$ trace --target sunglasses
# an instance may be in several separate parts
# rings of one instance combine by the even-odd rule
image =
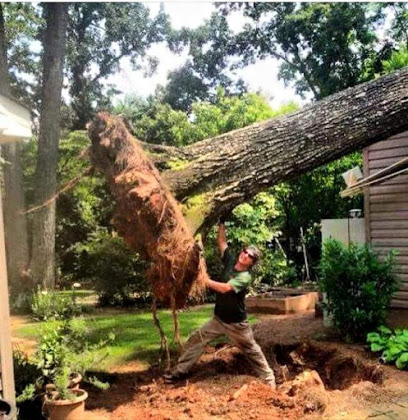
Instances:
[[[242,252],[243,253],[248,256],[253,260],[255,260],[255,257],[249,253],[246,249],[243,249]]]

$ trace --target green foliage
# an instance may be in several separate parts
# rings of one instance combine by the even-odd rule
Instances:
[[[41,372],[37,365],[29,360],[26,354],[20,351],[13,351],[13,362],[15,382],[16,400],[18,404],[20,404],[28,400],[32,400],[35,395],[35,388],[34,384],[37,378],[39,377]]]
[[[191,62],[187,61],[184,65],[168,74],[168,83],[163,87],[159,87],[159,94],[161,98],[161,101],[170,105],[172,109],[190,113],[194,102],[205,100],[209,98],[209,89],[202,79],[202,78],[197,75],[192,66]]]
[[[161,10],[155,18],[151,18],[148,7],[141,3],[73,3],[70,8],[70,16],[68,32],[67,59],[67,65],[70,76],[70,88],[69,92],[72,99],[71,106],[73,113],[73,121],[68,125],[76,129],[84,129],[86,124],[91,118],[96,109],[107,109],[110,105],[110,100],[114,93],[119,93],[112,85],[106,82],[107,78],[119,69],[120,61],[123,57],[127,57],[135,70],[140,69],[148,73],[153,72],[157,65],[157,58],[150,56],[148,50],[151,44],[164,41],[165,36],[170,30],[168,16]]]
[[[38,321],[59,320],[69,319],[81,313],[81,307],[77,304],[76,299],[75,290],[73,289],[71,295],[62,295],[54,291],[42,290],[39,287],[32,297],[31,309],[33,318]]]
[[[383,74],[393,73],[392,72],[405,67],[408,66],[408,45],[401,45],[400,48],[392,53],[389,59],[382,62],[383,66]],[[407,23],[408,25],[408,20]]]
[[[345,199],[340,197],[340,191],[344,189],[345,185],[341,174],[355,166],[362,166],[362,153],[356,152],[304,174],[295,179],[278,185],[270,190],[276,200],[277,218],[276,222],[282,231],[282,244],[290,260],[294,261],[300,279],[305,276],[301,272],[304,265],[304,258],[302,252],[297,251],[302,243],[299,228],[303,228],[305,239],[305,243],[311,271],[311,277],[314,281],[317,276],[317,267],[321,254],[321,244],[320,223],[322,219],[337,218],[347,218],[350,208],[363,208],[363,195]]]
[[[36,354],[37,366],[41,371],[40,381],[42,385],[54,384],[60,400],[72,397],[68,389],[69,381],[77,374],[83,375],[85,380],[87,371],[96,363],[98,362],[97,351],[114,340],[114,335],[111,333],[96,344],[90,345],[88,338],[89,332],[84,319],[80,318],[64,320],[60,325],[45,324],[43,328],[41,336]]]
[[[11,82],[11,86],[13,95],[34,109],[38,108],[38,102],[40,71],[41,65],[40,58],[41,48],[37,42],[44,25],[44,21],[41,15],[41,11],[39,7],[31,3],[3,3],[2,5],[5,23],[5,38],[7,53],[8,66]]]
[[[398,369],[403,369],[408,370],[408,329],[397,329],[393,332],[385,326],[380,326],[377,332],[372,332],[367,334],[367,341],[370,345],[371,351],[376,352],[382,352],[380,359],[386,363],[394,363]]]
[[[394,2],[382,4],[382,7],[389,10],[392,13],[393,19],[391,20],[391,24],[387,32],[387,34],[390,38],[399,42],[403,44],[408,45],[408,33],[407,29],[408,21],[408,4],[404,2]]]
[[[115,108],[115,112],[125,116],[130,122],[136,137],[147,142],[179,146],[186,145],[236,129],[244,127],[253,123],[280,115],[297,109],[297,104],[289,103],[276,110],[271,109],[265,99],[257,94],[249,93],[238,96],[228,96],[223,88],[219,88],[212,102],[194,102],[190,116],[185,112],[172,109],[170,105],[152,99],[144,101],[136,97],[128,97]]]
[[[172,109],[169,104],[156,103],[151,109],[138,120],[131,120],[135,135],[139,139],[153,143],[177,146],[181,146],[187,143],[195,141],[192,135],[187,115],[183,112]],[[136,110],[136,115],[139,113]]]
[[[184,33],[187,39],[193,68],[204,80],[219,81],[227,86],[232,84],[226,70],[245,66],[252,63],[257,59],[272,57],[280,61],[279,77],[287,83],[293,84],[298,94],[303,95],[307,92],[311,92],[316,100],[356,84],[361,81],[361,75],[365,72],[366,58],[376,53],[378,41],[376,31],[383,22],[383,9],[371,7],[363,3],[277,3],[255,2],[253,3],[222,3],[217,5],[218,9],[202,26]],[[227,15],[241,11],[247,22],[241,31],[237,32],[232,31],[228,24]]]
[[[145,303],[149,296],[147,283],[144,277],[145,266],[138,256],[126,246],[122,238],[110,233],[105,230],[97,230],[89,235],[88,240],[78,244],[75,248],[75,252],[80,254],[83,265],[81,272],[84,279],[91,280],[99,297],[99,301],[102,306],[111,305],[127,306],[137,303]]]
[[[390,300],[396,289],[396,280],[393,272],[394,262],[393,255],[389,254],[382,263],[378,257],[368,245],[360,246],[353,244],[348,248],[336,240],[329,240],[324,243],[323,253],[320,265],[320,287],[322,291],[327,293],[327,310],[333,317],[334,325],[343,333],[346,340],[358,340],[384,322]]]
[[[83,177],[77,185],[59,196],[57,203],[56,249],[58,266],[62,276],[62,284],[69,287],[74,282],[84,277],[83,271],[84,263],[81,254],[76,254],[76,245],[87,240],[89,235],[102,227],[111,228],[110,221],[112,217],[115,203],[109,191],[105,181],[101,175],[95,175],[91,177]],[[74,131],[63,136],[60,142],[60,154],[58,174],[59,181],[62,186],[79,175],[87,168],[89,164],[86,159],[78,158],[89,145],[89,139],[84,131]]]
[[[291,284],[295,278],[292,264],[288,262],[285,255],[278,249],[272,250],[267,246],[275,237],[279,236],[280,232],[275,220],[278,213],[274,196],[269,191],[258,194],[254,199],[247,203],[242,204],[236,207],[226,222],[227,226],[227,235],[231,247],[238,252],[245,246],[251,244],[257,245],[262,252],[262,256],[253,271],[256,286],[262,283],[270,285]],[[217,234],[216,229],[213,229],[209,236],[209,244],[206,248],[205,255],[210,274],[216,279],[220,275],[221,263],[218,249],[215,243],[215,239]]]

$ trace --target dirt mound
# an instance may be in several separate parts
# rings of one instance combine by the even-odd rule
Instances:
[[[151,283],[153,292],[156,297],[173,308],[180,308],[184,306],[188,296],[200,296],[204,289],[204,281],[207,275],[200,248],[190,233],[178,204],[161,178],[160,174],[134,138],[130,134],[119,117],[112,116],[107,113],[99,113],[88,127],[89,136],[92,142],[90,156],[92,164],[104,173],[117,202],[117,207],[113,222],[118,232],[132,249],[152,263],[147,272],[147,276]]]

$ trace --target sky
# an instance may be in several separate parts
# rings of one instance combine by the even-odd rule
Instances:
[[[159,57],[159,65],[153,77],[144,78],[141,71],[136,72],[132,70],[128,60],[124,59],[121,63],[121,71],[108,79],[108,83],[113,83],[118,89],[125,93],[134,93],[145,97],[154,93],[157,84],[165,85],[168,72],[181,66],[187,58],[187,54],[176,55],[170,52],[164,44],[157,44],[150,48],[150,54]],[[277,107],[282,104],[293,100],[300,104],[305,102],[295,93],[294,88],[286,87],[282,81],[278,80],[279,63],[277,59],[269,58],[255,63],[237,71],[238,75],[247,83],[249,90],[254,92],[261,91],[273,107]],[[215,9],[212,3],[208,2],[177,1],[179,2],[164,2],[165,11],[170,15],[171,22],[175,29],[179,29],[184,26],[192,28],[196,28],[209,18],[211,14]],[[234,31],[239,31],[245,23],[245,18],[238,12],[232,15],[229,19],[230,28]],[[160,2],[147,3],[152,15],[156,15],[160,7]]]

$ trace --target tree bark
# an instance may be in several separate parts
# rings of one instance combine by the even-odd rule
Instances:
[[[29,260],[29,251],[26,216],[21,213],[25,208],[25,200],[22,185],[21,148],[21,143],[16,142],[2,146],[2,156],[5,161],[3,167],[4,193],[4,207],[5,237],[8,277],[12,295],[16,297],[30,289],[31,284],[27,275],[27,271]],[[2,5],[0,3],[0,93],[7,96],[11,95],[10,82],[7,61],[7,50],[5,34],[3,11]]]
[[[37,161],[35,179],[35,202],[40,204],[55,194],[57,183],[58,152],[60,132],[61,106],[61,97],[63,78],[63,69],[66,47],[66,36],[68,17],[68,3],[44,3],[45,15],[47,24],[44,36],[43,71],[40,117],[40,124]],[[55,229],[56,225],[55,202],[34,213],[32,233],[32,255],[30,269],[35,282],[51,288],[55,285]]]
[[[408,69],[403,69],[388,76],[350,88],[319,101],[297,112],[263,122],[182,148],[160,146],[143,143],[143,147],[161,171],[164,179],[177,199],[182,203],[184,214],[193,232],[204,230],[216,222],[220,215],[271,186],[296,177],[319,166],[408,129]]]

